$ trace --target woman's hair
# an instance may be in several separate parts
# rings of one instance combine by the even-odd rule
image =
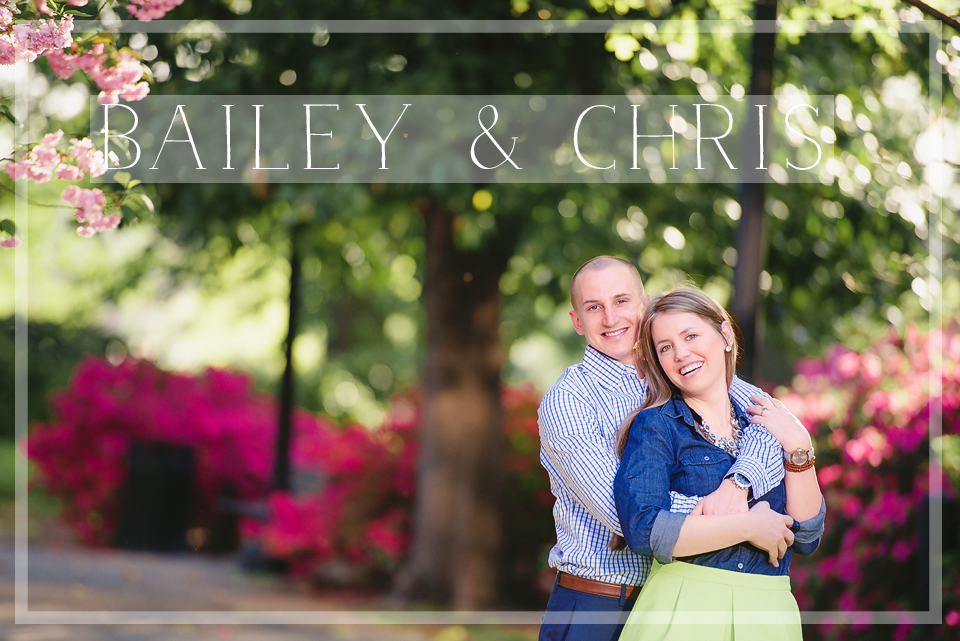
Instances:
[[[647,387],[645,399],[639,408],[627,415],[618,432],[616,446],[618,457],[622,458],[628,442],[632,423],[639,412],[647,408],[660,406],[667,402],[678,389],[670,380],[660,364],[652,337],[652,323],[660,314],[689,312],[698,315],[720,333],[723,321],[732,323],[729,314],[712,298],[694,285],[684,283],[667,292],[654,296],[644,308],[634,349],[636,361],[646,377]],[[726,379],[728,388],[735,373],[738,345],[735,334],[730,344],[731,350],[725,353]],[[608,547],[615,550],[623,549],[625,543],[622,537],[615,534]]]

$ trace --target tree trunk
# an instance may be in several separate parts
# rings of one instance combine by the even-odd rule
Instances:
[[[765,182],[754,182],[743,180],[740,189],[741,216],[737,232],[737,261],[734,273],[734,294],[732,310],[741,332],[743,343],[743,360],[740,367],[741,374],[749,381],[756,375],[756,365],[762,345],[762,320],[759,307],[759,280],[765,252],[764,222],[765,204]],[[772,96],[776,33],[774,29],[765,30],[760,28],[762,20],[774,25],[777,15],[777,0],[756,0],[755,20],[758,24],[753,37],[752,68],[749,96]],[[743,155],[742,171],[745,177],[762,172],[758,177],[765,180],[766,176],[766,163],[761,161],[760,149],[761,139],[755,135],[760,130],[761,118],[755,103],[750,103]],[[769,107],[763,111],[763,143],[764,149],[770,124]]]
[[[426,252],[425,303],[427,312],[428,344],[424,384],[424,422],[422,427],[414,537],[410,561],[397,578],[396,593],[405,600],[426,600],[464,610],[490,608],[496,601],[497,571],[502,534],[500,502],[503,409],[500,394],[500,375],[505,356],[499,335],[500,315],[499,279],[514,248],[515,239],[505,240],[500,232],[482,253],[458,250],[454,245],[454,215],[435,202],[426,210]]]
[[[291,489],[289,456],[292,426],[292,414],[294,398],[294,377],[292,357],[292,347],[298,331],[297,317],[299,308],[301,261],[298,245],[304,228],[298,225],[291,229],[290,240],[291,247],[288,333],[285,344],[285,355],[286,361],[280,389],[279,400],[278,430],[276,444],[273,490],[283,491]]]

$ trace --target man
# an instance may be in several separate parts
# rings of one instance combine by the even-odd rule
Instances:
[[[576,331],[587,339],[583,362],[568,368],[544,397],[538,411],[541,442],[541,462],[548,471],[555,500],[554,512],[558,542],[550,552],[549,564],[559,572],[540,630],[540,641],[615,641],[648,573],[651,559],[634,553],[628,548],[614,551],[607,546],[613,534],[622,535],[613,496],[613,483],[619,462],[615,453],[615,436],[626,415],[643,403],[646,387],[635,366],[633,350],[640,312],[648,299],[635,266],[622,259],[602,255],[583,264],[571,280],[571,318]],[[752,424],[744,434],[741,452],[720,489],[707,498],[671,496],[673,508],[688,512],[694,507],[707,515],[747,511],[747,495],[761,496],[778,484],[784,473],[782,465],[768,466],[762,462],[781,459],[769,456],[770,448],[780,449],[779,443],[764,429]],[[750,395],[761,391],[735,378],[730,391],[735,402],[743,408],[752,405]]]

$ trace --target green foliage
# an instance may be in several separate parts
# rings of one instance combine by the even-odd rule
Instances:
[[[27,349],[25,355],[28,363],[26,380],[27,390],[27,422],[50,420],[50,410],[46,397],[51,390],[66,387],[72,372],[83,356],[88,353],[103,354],[121,347],[119,343],[111,344],[111,338],[95,331],[41,322],[29,322],[27,329]],[[15,434],[15,381],[14,320],[12,316],[0,321],[0,442],[12,442]]]
[[[738,213],[736,187],[719,184],[487,186],[494,203],[481,211],[471,205],[476,185],[277,185],[158,185],[159,227],[194,255],[175,269],[182,283],[207,270],[211,264],[255,241],[281,259],[289,254],[289,230],[296,224],[304,258],[304,291],[299,404],[376,423],[376,412],[396,386],[416,380],[425,335],[418,289],[422,292],[424,256],[422,205],[439,201],[457,215],[457,242],[475,250],[506,241],[507,228],[517,229],[517,249],[502,280],[503,337],[507,346],[533,341],[550,348],[557,363],[572,361],[583,346],[566,319],[567,278],[583,260],[600,253],[620,254],[638,263],[650,291],[689,277],[729,304]],[[149,34],[148,42],[172,68],[168,81],[155,83],[153,93],[344,94],[595,93],[696,94],[710,87],[722,93],[749,87],[751,33],[713,22],[699,34],[681,26],[691,20],[739,20],[752,11],[750,2],[703,1],[676,6],[666,2],[481,3],[463,7],[439,3],[376,2],[323,6],[327,19],[500,19],[515,15],[566,18],[586,9],[586,15],[661,20],[627,34],[285,34],[211,34],[193,26],[175,34]],[[898,18],[882,3],[819,5],[784,1],[784,17],[829,23],[847,18],[875,18],[876,27],[819,35],[784,27],[778,37],[775,86],[847,96],[850,118],[837,118],[838,175],[826,184],[769,184],[766,229],[769,246],[761,289],[768,343],[788,362],[820,351],[838,339],[860,348],[889,327],[924,318],[930,305],[914,293],[916,279],[928,282],[926,235],[908,201],[923,207],[932,201],[919,182],[924,170],[912,152],[926,116],[921,108],[892,101],[889,78],[916,78],[917,99],[926,91],[927,77],[912,75],[927,59],[926,37],[905,32],[891,37],[881,20]],[[193,2],[178,8],[178,18],[211,20],[232,17],[228,7]],[[244,19],[296,19],[303,16],[298,7],[255,4]],[[531,377],[537,358],[512,359],[506,374],[513,380]],[[783,381],[790,370],[765,367],[763,377]],[[668,228],[683,235],[679,249],[663,240]],[[945,265],[956,264],[956,244],[945,244]],[[353,410],[336,401],[353,398],[352,385],[361,399]],[[860,166],[870,173],[866,184],[856,180]],[[281,84],[281,75],[293,71],[293,84]],[[219,285],[204,276],[209,292]]]

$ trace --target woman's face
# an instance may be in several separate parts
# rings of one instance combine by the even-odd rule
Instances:
[[[727,388],[725,347],[732,342],[732,331],[728,323],[724,322],[719,333],[707,320],[696,314],[687,312],[668,312],[659,314],[652,322],[651,333],[655,352],[666,375],[685,397],[697,397]]]

